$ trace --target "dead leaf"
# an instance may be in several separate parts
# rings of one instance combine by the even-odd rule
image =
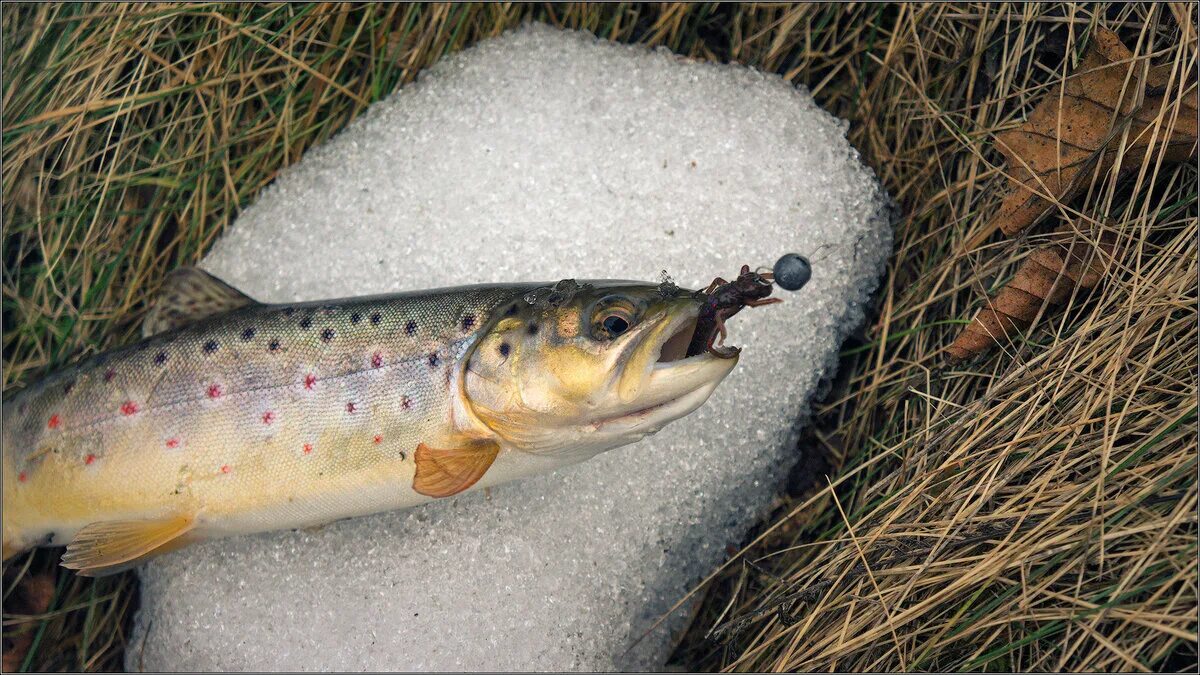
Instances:
[[[1022,126],[996,134],[995,143],[1006,160],[1006,170],[1009,180],[1002,205],[987,226],[968,245],[968,249],[976,247],[997,228],[1010,236],[1025,229],[1050,211],[1054,202],[1067,202],[1089,182],[1098,163],[1101,173],[1111,168],[1120,154],[1122,169],[1138,169],[1151,153],[1161,152],[1166,162],[1183,162],[1195,154],[1197,138],[1197,108],[1195,88],[1188,95],[1169,98],[1165,94],[1187,91],[1178,81],[1167,92],[1171,63],[1147,69],[1145,59],[1134,57],[1113,32],[1097,26],[1087,52],[1074,74],[1046,93]]]
[[[1076,288],[1087,290],[1097,285],[1117,253],[1115,237],[1111,230],[1104,232],[1095,246],[1087,240],[1074,236],[1069,228],[1062,228],[1058,234],[1071,239],[1064,243],[1053,243],[1033,251],[1014,276],[960,333],[947,350],[951,362],[960,362],[982,353],[994,345],[1001,344],[1012,334],[1028,327],[1045,306],[1063,304]]]
[[[55,590],[54,576],[48,572],[22,579],[14,593],[15,596],[10,606],[5,606],[5,613],[32,616],[43,614],[49,609]],[[18,623],[11,629],[6,631],[3,641],[3,653],[2,664],[4,672],[15,672],[20,668],[29,650],[38,621],[30,619]]]

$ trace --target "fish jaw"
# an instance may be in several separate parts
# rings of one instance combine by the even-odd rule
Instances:
[[[562,437],[572,439],[565,443],[570,449],[561,454],[576,461],[587,458],[601,452],[634,443],[661,430],[668,424],[687,416],[703,405],[738,363],[738,355],[723,359],[707,352],[680,360],[669,362],[653,362],[640,389],[640,395],[622,406],[614,413],[561,432]],[[663,342],[647,341],[647,345],[657,358]],[[664,333],[669,336],[674,332],[669,330]]]
[[[632,403],[632,410],[593,422],[591,426],[597,432],[630,437],[628,443],[655,433],[668,423],[691,413],[701,406],[736,365],[739,357],[721,358],[705,353],[679,362],[655,363],[644,387],[648,395]]]

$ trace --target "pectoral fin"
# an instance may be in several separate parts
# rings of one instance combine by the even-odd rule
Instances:
[[[105,521],[91,524],[80,530],[69,544],[62,558],[62,566],[76,570],[82,576],[103,576],[115,573],[136,565],[148,557],[174,550],[191,540],[187,536],[195,524],[195,517],[191,515],[183,515],[161,520]]]
[[[413,489],[420,494],[438,498],[451,496],[466,490],[476,483],[486,472],[498,455],[500,449],[497,443],[489,441],[467,445],[459,448],[432,448],[423,443],[419,444],[414,455],[416,470],[413,482]]]
[[[253,299],[221,280],[195,267],[184,267],[171,272],[164,281],[158,296],[143,322],[142,337],[147,337],[190,324],[205,318],[257,303]]]

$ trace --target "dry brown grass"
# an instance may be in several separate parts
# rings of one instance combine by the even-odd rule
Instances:
[[[88,5],[4,6],[4,384],[7,392],[45,369],[131,339],[147,299],[168,270],[194,261],[276,172],[440,56],[531,18],[701,58],[750,64],[810,87],[823,106],[852,121],[850,137],[902,207],[895,252],[872,325],[846,351],[838,384],[811,424],[804,451],[833,465],[829,482],[784,501],[757,541],[696,591],[709,594],[676,657],[699,668],[850,670],[1012,669],[1137,670],[1194,665],[1196,642],[1196,169],[1148,161],[1129,178],[1098,175],[1083,195],[1022,237],[1010,241],[982,231],[1003,175],[991,135],[1014,124],[1069,71],[1096,24],[1114,28],[1139,58],[1176,64],[1181,75],[1196,69],[1196,21],[1187,9],[1165,5],[304,5]],[[943,369],[943,350],[957,330],[1054,226],[1064,223],[1091,241],[1109,231],[1126,244],[1099,287],[1043,314],[1022,339],[966,368]],[[5,569],[5,599],[24,575],[48,569],[58,575],[52,609],[35,617],[4,614],[5,633],[34,632],[27,670],[119,669],[135,588],[130,575],[90,581],[57,570],[55,550],[20,557]],[[1193,78],[1176,96],[1196,94]]]
[[[907,5],[875,38],[886,46],[846,66],[869,73],[852,138],[904,206],[895,252],[873,327],[844,363],[845,378],[817,415],[807,452],[829,454],[840,470],[783,507],[767,531],[709,582],[710,598],[679,656],[696,666],[734,670],[1011,670],[1136,671],[1195,667],[1197,592],[1196,584],[1197,226],[1195,166],[1164,166],[1156,156],[1121,180],[1117,171],[1096,176],[1083,197],[1062,205],[1039,227],[1012,241],[981,232],[997,205],[1002,166],[989,141],[997,131],[1017,125],[1038,97],[1053,96],[1094,25],[1116,27],[1137,58],[1175,65],[1174,99],[1197,96],[1195,86],[1196,48],[1194,28],[1168,7],[967,7]],[[1025,336],[965,367],[946,367],[945,347],[960,327],[939,323],[970,317],[1032,251],[1064,225],[1085,242],[1115,235],[1121,257],[1102,261],[1108,273],[1097,290],[1075,294],[1061,311],[1047,308]],[[965,243],[978,237],[989,243],[973,251]]]

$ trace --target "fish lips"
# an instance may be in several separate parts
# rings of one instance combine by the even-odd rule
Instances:
[[[593,423],[597,430],[611,431],[617,428],[627,431],[656,427],[690,413],[701,405],[738,362],[738,350],[730,350],[727,356],[714,354],[708,350],[689,355],[688,346],[695,340],[701,303],[682,301],[674,311],[670,311],[632,347],[617,385],[621,405],[618,414]]]

